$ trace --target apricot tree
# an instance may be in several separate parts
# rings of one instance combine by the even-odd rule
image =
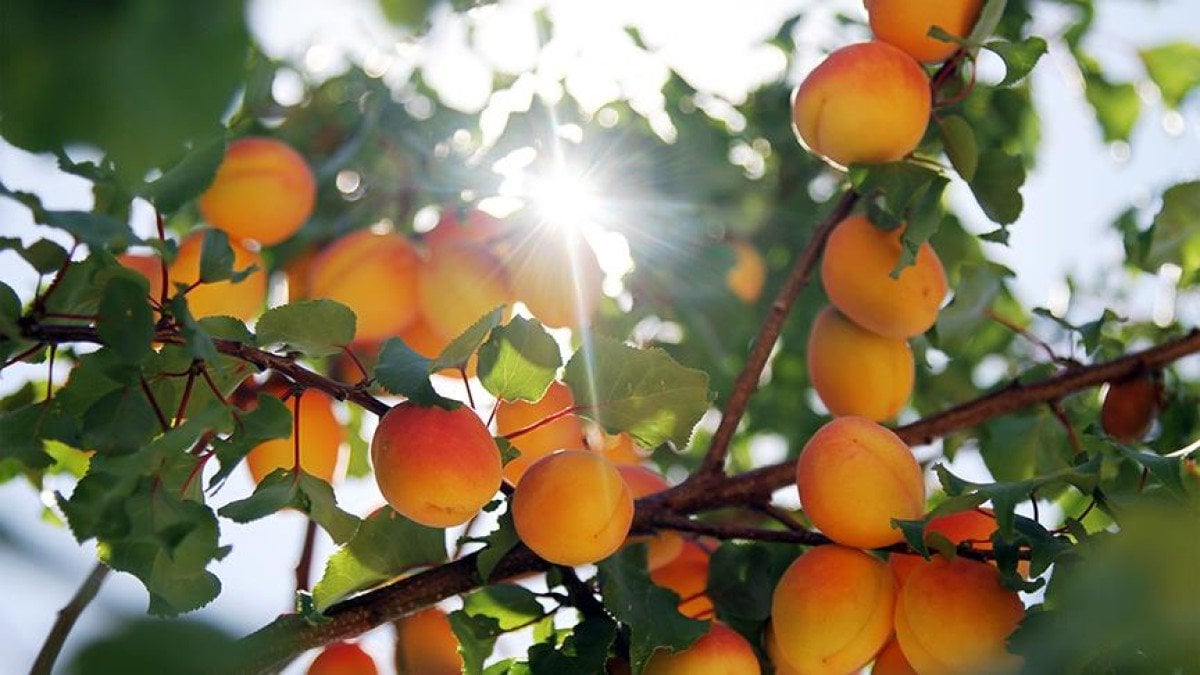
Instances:
[[[112,570],[137,577],[157,618],[199,611],[223,591],[213,563],[239,554],[221,543],[222,522],[253,523],[292,509],[307,517],[292,610],[237,641],[204,624],[175,618],[131,623],[76,650],[73,672],[268,672],[320,648],[309,673],[375,672],[376,662],[353,640],[379,627],[393,631],[399,672],[538,673],[647,672],[799,673],[1185,671],[1197,668],[1200,392],[1194,306],[1151,315],[1098,284],[1076,283],[1068,306],[1030,307],[1015,294],[1011,271],[988,255],[1024,223],[1021,189],[1041,147],[1028,77],[1049,45],[1032,32],[1037,0],[870,0],[845,22],[846,39],[797,82],[779,76],[731,103],[673,73],[661,84],[661,110],[618,95],[599,106],[541,91],[534,106],[528,78],[496,77],[489,107],[469,114],[438,102],[435,88],[417,73],[398,82],[366,64],[302,83],[302,96],[279,100],[296,64],[270,58],[249,38],[241,2],[179,4],[138,0],[66,11],[58,1],[7,8],[0,30],[0,136],[27,151],[54,153],[59,171],[88,180],[95,197],[91,210],[53,209],[49,196],[0,184],[0,196],[41,225],[0,240],[6,267],[0,290],[0,479],[41,487],[50,475],[70,477],[48,508],[81,544],[95,542],[98,561],[33,660],[33,673],[49,673],[74,623]],[[1115,218],[1129,285],[1159,273],[1193,301],[1200,272],[1200,182],[1164,186],[1152,209],[1135,206]],[[1078,0],[1056,43],[1071,60],[1106,141],[1128,141],[1142,104],[1133,83],[1113,82],[1088,52],[1094,4]],[[1138,52],[1147,78],[1171,112],[1196,100],[1200,46],[1172,42]],[[380,13],[411,42],[433,21],[461,20],[418,0],[379,2]],[[378,491],[378,508],[355,515],[337,504],[348,483]],[[779,27],[771,48],[787,60],[808,9]],[[966,228],[950,186],[975,200],[990,229]],[[247,468],[256,485],[250,495],[229,495],[227,479]],[[525,634],[522,655],[496,655],[497,639]],[[953,460],[980,457],[984,474],[963,477]],[[319,535],[338,545],[328,560],[313,559]],[[9,263],[29,267],[37,282],[24,285]],[[637,51],[654,50],[632,30]]]

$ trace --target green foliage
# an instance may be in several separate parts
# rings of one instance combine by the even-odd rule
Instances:
[[[250,522],[265,517],[285,508],[294,508],[306,514],[329,534],[336,543],[345,543],[351,540],[360,525],[360,519],[339,509],[332,488],[328,483],[301,470],[293,471],[277,469],[263,479],[250,497],[227,504],[219,510],[220,515],[240,523]]]
[[[122,622],[108,635],[97,639],[81,649],[72,660],[66,671],[75,675],[107,675],[118,672],[134,675],[158,675],[165,672],[177,673],[181,675],[206,675],[213,672],[225,671],[231,667],[234,639],[217,627],[195,621],[169,621],[142,619]]]
[[[357,320],[352,310],[340,303],[326,299],[295,301],[266,311],[256,324],[259,343],[263,345],[281,344],[311,357],[326,356],[339,353],[353,340]]]
[[[1006,75],[997,86],[1012,86],[1026,77],[1033,69],[1042,56],[1047,52],[1048,46],[1044,39],[1034,36],[1019,42],[1012,42],[999,40],[986,43],[984,47],[998,55],[1003,61],[1006,67]]]
[[[481,579],[486,581],[490,579],[496,566],[505,555],[520,543],[511,512],[507,511],[500,516],[496,528],[483,539],[484,547],[477,555],[476,568]]]
[[[479,319],[451,342],[434,361],[432,367],[435,371],[447,368],[455,368],[464,366],[472,354],[476,352],[493,329],[498,326],[504,315],[504,307],[497,307]]]
[[[535,402],[542,398],[562,363],[558,345],[538,322],[515,316],[507,325],[495,328],[487,340],[479,349],[479,361],[478,370],[481,383],[487,390],[498,398],[509,401],[521,400]]]
[[[1150,78],[1158,87],[1165,104],[1172,109],[1178,109],[1190,93],[1200,86],[1200,45],[1180,42],[1161,45],[1153,48],[1140,50],[1139,54]]]

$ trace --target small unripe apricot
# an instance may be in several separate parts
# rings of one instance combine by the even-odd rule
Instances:
[[[808,150],[841,167],[857,163],[874,164],[898,161],[915,149],[925,132],[931,110],[931,96],[929,79],[918,63],[902,51],[884,42],[874,41],[847,46],[833,52],[805,78],[792,96],[794,130]]]
[[[819,397],[834,416],[856,415],[880,422],[892,418],[904,407],[911,395],[915,379],[914,361],[911,349],[905,340],[884,337],[862,328],[847,319],[833,307],[827,307],[815,319],[810,332],[806,354],[810,379]]]
[[[356,315],[356,341],[381,341],[395,335],[415,319],[417,312],[417,271],[418,259],[416,250],[406,238],[396,233],[377,234],[368,230],[360,230],[340,238],[316,256],[309,269],[308,290],[310,297],[332,299],[349,307]]]
[[[595,253],[588,243],[577,235],[550,232],[544,234],[538,233],[523,241],[504,259],[515,296],[525,304],[534,317],[547,326],[577,328],[590,323],[602,296],[603,273]]]
[[[376,675],[378,671],[373,659],[357,644],[346,642],[339,642],[327,646],[310,665],[306,675]]]
[[[761,670],[753,648],[748,641],[735,631],[720,623],[712,622],[708,632],[687,649],[674,653],[663,650],[656,651],[646,664],[643,673],[647,675],[759,675]]]
[[[865,0],[864,4],[869,14],[869,21],[874,35],[879,39],[897,47],[919,61],[926,63],[940,62],[949,57],[958,47],[956,43],[942,41],[928,36],[929,30],[936,25],[955,37],[965,38],[971,31],[980,13],[983,0]]]
[[[615,466],[598,454],[584,450],[569,450],[543,457],[529,467],[517,485],[511,500],[514,524],[520,539],[539,556],[553,563],[572,566],[597,562],[616,551],[628,535],[634,511],[632,493]]]
[[[1020,658],[1005,652],[1005,642],[1023,617],[1024,608],[1017,594],[1001,586],[998,569],[990,565],[960,557],[950,560],[936,557],[912,571],[898,594],[895,612],[896,639],[910,664],[919,673],[964,673],[1014,671],[1019,668]]]
[[[501,461],[496,444],[481,420],[470,408],[464,407],[448,410],[435,406],[425,407],[406,401],[396,405],[383,416],[372,440],[371,453],[377,482],[384,497],[396,511],[416,522],[432,527],[444,528],[466,522],[493,498],[501,483]]]
[[[798,672],[831,675],[852,673],[866,665],[885,643],[891,633],[895,594],[893,575],[883,562],[859,550],[833,545],[825,545],[809,549],[792,563],[779,580],[772,598],[772,626],[781,656]]]
[[[858,325],[875,333],[895,339],[906,339],[925,332],[934,324],[947,291],[947,283],[943,267],[933,248],[927,242],[919,247],[914,264],[903,269],[897,279],[890,276],[901,256],[903,227],[887,232],[877,228],[864,216],[852,215],[840,222],[831,233],[825,248],[821,268],[822,282],[831,301],[845,316]]]
[[[1142,375],[1129,379],[1110,383],[1101,410],[1101,425],[1105,432],[1120,442],[1129,444],[1138,442],[1149,430],[1152,425],[1160,403],[1161,393],[1159,385],[1152,377]]]
[[[239,272],[253,265],[258,268],[236,284],[230,280],[198,285],[186,294],[189,310],[195,318],[220,315],[228,315],[245,321],[255,317],[264,309],[267,293],[267,277],[265,263],[259,254],[232,240],[230,244],[234,255],[233,271]],[[168,269],[173,294],[175,284],[193,285],[199,278],[204,235],[203,231],[197,231],[182,241],[175,259]]]
[[[870,675],[918,675],[912,667],[907,660],[897,641],[893,638],[877,653]]]
[[[314,175],[304,158],[286,143],[271,138],[242,138],[230,144],[212,183],[199,198],[198,204],[202,217],[215,227],[224,231],[236,242],[251,238],[265,247],[284,241],[296,233],[311,214],[315,205],[316,187]]]
[[[484,248],[469,244],[450,243],[446,245],[430,247],[429,254],[418,267],[417,280],[417,300],[420,311],[431,329],[445,338],[452,340],[496,307],[511,304],[512,296],[508,278],[499,260]]]
[[[332,484],[337,464],[340,446],[344,439],[344,432],[333,413],[333,400],[321,391],[310,389],[304,392],[299,401],[300,443],[300,466],[306,472]],[[290,433],[287,438],[269,440],[255,447],[246,457],[247,466],[256,483],[261,482],[265,476],[279,468],[290,469],[294,466],[295,452],[293,437]],[[287,404],[295,416],[296,405],[295,399],[289,399]],[[270,392],[278,396],[283,394],[283,389],[267,387]]]
[[[860,548],[874,548],[900,542],[903,538],[901,531],[891,526],[891,519],[914,520],[924,515],[925,493],[921,470],[907,446],[890,430],[862,417],[840,417],[826,424],[809,439],[800,456],[797,468],[797,484],[803,509],[815,526],[837,543]]]
[[[734,295],[746,303],[755,302],[761,294],[766,277],[766,265],[761,255],[755,247],[748,242],[739,240],[729,243],[735,254],[735,263],[726,275],[726,283]]]
[[[680,598],[678,611],[688,617],[697,618],[711,613],[714,608],[712,601],[706,594],[709,573],[710,553],[706,548],[694,541],[686,540],[679,554],[672,561],[661,567],[650,572],[650,577],[654,584],[675,592]]]
[[[458,651],[459,644],[446,614],[436,607],[432,607],[408,616],[396,623],[397,637],[397,671],[402,674],[433,675],[458,675],[462,672],[463,660]]]
[[[139,273],[148,280],[150,296],[157,299],[161,291],[162,275],[162,268],[161,259],[155,255],[144,254],[124,253],[117,257],[118,262],[123,266]]]
[[[684,544],[683,538],[679,533],[671,531],[663,531],[651,536],[630,538],[630,543],[638,542],[647,543],[647,566],[649,570],[655,570],[671,562],[682,552]],[[622,477],[629,486],[634,500],[668,489],[669,485],[663,477],[648,468],[634,465],[617,466]]]
[[[517,484],[527,469],[536,461],[558,450],[585,449],[583,428],[579,418],[573,414],[565,414],[530,431],[512,438],[511,442],[521,454],[504,466],[504,478],[513,484]],[[496,421],[498,435],[506,436],[537,423],[565,410],[571,409],[575,404],[572,392],[566,385],[556,381],[552,383],[539,401],[532,403],[521,401],[501,401],[497,408]]]

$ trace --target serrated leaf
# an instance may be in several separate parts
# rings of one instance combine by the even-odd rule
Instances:
[[[466,363],[484,341],[492,330],[503,320],[504,306],[500,306],[495,308],[475,322],[449,344],[433,362],[433,371],[437,371],[447,368],[457,368]]]
[[[204,230],[199,267],[199,282],[210,283],[227,280],[233,276],[235,257],[227,234],[221,230],[211,228]]]
[[[390,338],[384,343],[374,370],[374,379],[388,392],[404,396],[422,405],[428,405],[442,399],[433,388],[429,378],[432,371],[433,361],[419,354],[398,338]]]
[[[218,511],[220,515],[240,523],[247,523],[267,516],[287,507],[295,508],[308,515],[329,534],[336,543],[345,543],[351,539],[359,526],[360,520],[338,508],[332,488],[328,483],[301,470],[298,479],[294,472],[282,469],[278,469],[264,478],[250,497],[227,504]]]
[[[49,438],[56,438],[70,445],[78,445],[76,423],[55,399],[0,413],[0,460],[13,458],[29,469],[45,469],[54,459],[44,451],[44,441]]]
[[[511,513],[507,511],[498,518],[497,528],[487,535],[484,540],[485,547],[478,552],[476,560],[476,568],[480,578],[486,581],[490,579],[492,573],[502,558],[520,542],[519,536],[517,535]]]
[[[1020,42],[1012,42],[1004,40],[997,40],[983,44],[985,48],[999,56],[1004,62],[1006,69],[1006,75],[997,86],[1004,87],[1013,85],[1025,78],[1032,70],[1043,55],[1047,53],[1047,44],[1045,40],[1036,36],[1031,36]]]
[[[1188,95],[1200,85],[1200,45],[1190,43],[1178,42],[1161,45],[1153,48],[1141,50],[1139,54],[1150,78],[1160,90],[1164,103],[1172,109],[1178,109]]]
[[[1105,142],[1122,141],[1128,140],[1141,113],[1141,101],[1133,84],[1127,83],[1113,83],[1103,76],[1098,67],[1090,58],[1080,57],[1079,62],[1084,75],[1085,89],[1085,97],[1095,112],[1097,121],[1100,125]]]
[[[265,312],[255,325],[259,343],[263,345],[283,344],[288,348],[299,351],[310,357],[320,357],[336,354],[352,342],[356,327],[356,316],[350,308],[336,301],[325,299],[303,300],[276,307]]]
[[[1020,190],[1025,181],[1026,175],[1024,164],[1020,157],[997,150],[987,150],[981,154],[978,167],[973,180],[969,184],[976,199],[986,215],[993,221],[1002,225],[1011,224],[1018,219],[1023,209],[1023,200]]]
[[[918,520],[908,520],[892,519],[891,523],[893,527],[898,529],[903,533],[905,542],[914,551],[927,560],[931,555],[926,542],[926,531],[930,518],[928,517]]]
[[[562,362],[558,345],[539,322],[521,317],[515,317],[506,325],[494,329],[488,339],[479,349],[479,362],[478,369],[481,385],[498,398],[508,401],[522,400],[536,402],[544,395]]]
[[[94,250],[105,249],[122,250],[132,245],[143,243],[141,239],[135,236],[129,225],[103,214],[81,211],[43,211],[39,222],[68,232],[78,241],[87,245]]]
[[[521,451],[512,442],[505,438],[501,437],[493,437],[496,443],[501,457],[502,467],[516,459],[521,455]]]
[[[99,305],[97,332],[103,344],[110,349],[126,363],[135,364],[152,352],[152,342],[154,335],[154,314],[147,300],[149,289],[145,278],[135,272],[130,271],[112,277],[104,287]]]
[[[173,213],[200,196],[211,183],[224,156],[226,147],[226,132],[222,129],[196,142],[182,159],[156,180],[142,185],[139,193],[149,200],[163,213]]]
[[[852,185],[862,194],[868,196],[868,214],[873,224],[882,229],[889,230],[899,226],[909,218],[913,209],[932,182],[941,177],[939,173],[931,169],[908,162],[895,162],[887,164],[862,166],[858,165],[850,167],[849,175]]]
[[[521,586],[513,584],[499,584],[483,587],[464,598],[463,611],[473,617],[487,617],[495,620],[502,631],[510,631],[522,626],[529,624],[546,613],[533,592]]]
[[[1171,493],[1186,502],[1189,496],[1189,491],[1184,482],[1185,472],[1182,460],[1178,457],[1166,457],[1131,449],[1124,446],[1117,446],[1122,454],[1132,461],[1143,467]]]
[[[628,432],[639,446],[651,448],[670,441],[680,448],[687,446],[693,429],[709,406],[708,374],[679,365],[664,350],[656,348],[638,349],[606,337],[596,337],[590,344],[577,352],[566,366],[563,379],[575,394],[581,415],[599,423],[610,433]]]
[[[528,649],[529,667],[532,672],[541,675],[575,675],[579,673],[604,673],[610,649],[616,637],[617,624],[604,615],[599,617],[586,617],[572,629],[557,650],[551,642],[540,642],[533,645]]]
[[[969,182],[973,179],[978,166],[979,156],[978,144],[972,127],[963,117],[955,115],[942,116],[938,121],[938,127],[941,140],[947,156],[955,169],[963,179]]]

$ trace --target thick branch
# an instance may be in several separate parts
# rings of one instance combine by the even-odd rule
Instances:
[[[103,582],[110,570],[108,566],[102,563],[97,563],[71,600],[60,611],[30,671],[30,675],[49,675],[52,671],[55,662],[71,630],[84,610],[97,595]]]

